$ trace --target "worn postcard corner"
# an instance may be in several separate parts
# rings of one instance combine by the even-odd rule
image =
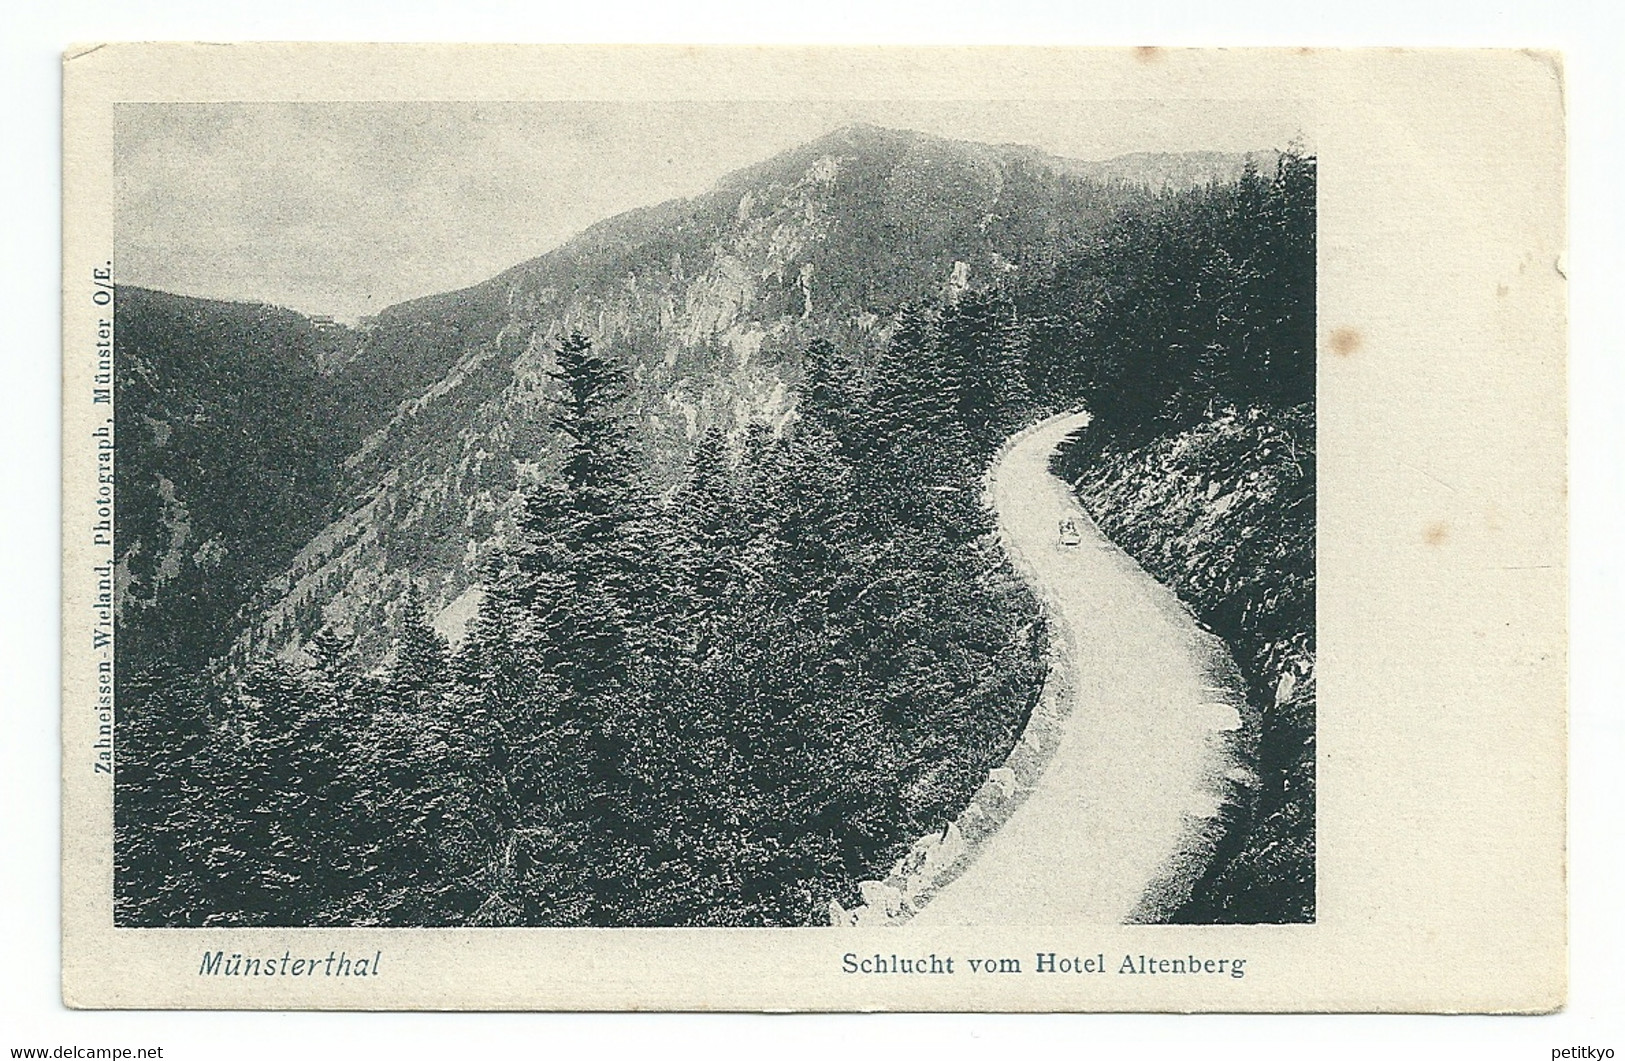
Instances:
[[[63,1001],[85,1008],[1551,1012],[1565,1002],[1565,152],[1561,55],[1534,51],[672,48],[117,44],[64,53]]]

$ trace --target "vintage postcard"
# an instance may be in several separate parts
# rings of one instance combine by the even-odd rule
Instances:
[[[73,49],[64,60],[63,998],[75,1008],[1206,1011],[1549,1011],[1565,1003],[1565,147],[1562,61],[1550,53],[1499,51],[888,49],[114,44]]]

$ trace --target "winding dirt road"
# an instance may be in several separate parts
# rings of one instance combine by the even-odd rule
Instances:
[[[1094,924],[1157,919],[1183,900],[1211,857],[1223,805],[1250,800],[1255,778],[1248,766],[1256,750],[1256,723],[1245,703],[1239,676],[1223,643],[1200,627],[1175,596],[1102,536],[1048,464],[1058,443],[1088,422],[1087,414],[1068,414],[1045,421],[1012,439],[990,473],[990,490],[1004,547],[1045,606],[1055,655],[1046,696],[1059,699],[1046,767],[1032,769],[1010,798],[1018,803],[1001,826],[978,842],[958,876],[923,891],[912,921],[925,925]],[[1063,544],[1059,527],[1070,518],[1079,532],[1077,544]]]

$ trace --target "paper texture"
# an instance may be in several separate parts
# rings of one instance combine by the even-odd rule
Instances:
[[[102,45],[64,56],[63,999],[81,1008],[1547,1012],[1564,1004],[1565,984],[1565,107],[1559,58],[1528,51],[637,48],[379,45]],[[818,353],[848,338],[869,403],[901,372],[904,274],[927,275],[940,351],[981,305],[1010,308],[1024,365],[1043,363],[1044,311],[1023,286],[1047,248],[1119,263],[1137,245],[1067,226],[1066,203],[1091,201],[1091,219],[1254,178],[1290,196],[1292,159],[1312,159],[1314,375],[1294,420],[1212,400],[1168,439],[1313,439],[1308,642],[1257,653],[1270,681],[1260,689],[1255,654],[1215,631],[1182,574],[1200,555],[1159,563],[1135,531],[1167,510],[1157,484],[1124,491],[1108,452],[1060,480],[1049,457],[1068,435],[1113,430],[1113,406],[1087,410],[1042,380],[990,401],[1007,420],[976,420],[986,461],[943,488],[988,506],[985,562],[1044,631],[1024,663],[1000,655],[988,672],[1028,683],[1030,702],[988,747],[965,743],[975,776],[952,783],[883,739],[851,763],[897,784],[892,830],[845,869],[809,872],[772,902],[733,906],[701,857],[676,842],[618,900],[606,871],[572,908],[536,869],[568,827],[487,826],[486,890],[460,907],[400,886],[252,913],[318,859],[287,839],[221,856],[239,835],[174,823],[261,783],[215,767],[171,718],[138,709],[120,666],[165,642],[170,668],[142,681],[142,706],[191,680],[240,689],[256,660],[297,669],[338,629],[373,680],[395,689],[408,651],[399,631],[409,596],[459,660],[493,633],[491,557],[526,532],[526,489],[546,492],[546,444],[526,450],[506,408],[590,368],[594,348],[631,364],[644,449],[654,453],[660,513],[682,506],[682,469],[708,428],[747,455],[751,422],[799,490],[833,464],[796,456],[842,370]],[[440,336],[400,341],[350,406],[293,411],[205,366],[160,416],[167,382],[152,361],[114,351],[161,349],[176,365],[274,349],[278,320],[312,342],[310,387],[367,371],[400,319]],[[258,447],[277,424],[306,422],[279,461],[185,457],[218,476],[281,467],[260,486],[191,494],[164,463],[191,439],[241,438]],[[211,700],[194,736],[207,748],[268,748],[269,774],[305,753],[229,707],[267,698]],[[455,531],[402,535],[497,450],[517,470],[471,502]],[[289,496],[274,517],[214,534],[203,498]],[[869,229],[826,204],[868,203],[862,160],[903,150]],[[502,292],[488,334],[481,319],[412,300],[451,291]],[[254,804],[249,818],[359,821],[317,799]],[[242,607],[191,627],[138,624],[137,615],[210,615],[234,565]],[[1297,767],[1282,767],[1279,718],[1304,698],[1308,748]],[[1191,487],[1217,538],[1231,484],[1218,473]],[[144,324],[135,307],[217,336],[198,352]],[[235,332],[208,332],[224,303],[284,306]],[[320,519],[299,476],[335,438]],[[690,806],[671,788],[590,819]],[[995,184],[989,208],[958,229],[930,227]],[[383,761],[384,712],[347,744]],[[1278,844],[1258,831],[1270,806],[1299,815]],[[1220,871],[1243,853],[1263,883],[1233,885]],[[551,182],[551,197],[515,198],[515,173]],[[620,771],[658,750],[593,751]],[[357,266],[354,232],[376,232],[370,271]],[[115,856],[115,770],[121,770],[122,860]],[[515,366],[470,410],[482,373]],[[409,364],[401,351],[448,350],[453,361]],[[239,435],[211,435],[210,417],[239,416]],[[1306,770],[1314,798],[1294,801],[1289,787]],[[594,222],[656,207],[567,242]],[[1193,299],[1224,279],[1192,274]]]

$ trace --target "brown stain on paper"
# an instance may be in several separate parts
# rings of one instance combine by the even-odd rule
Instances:
[[[1143,64],[1153,64],[1161,61],[1163,57],[1162,48],[1155,46],[1139,46],[1134,48],[1134,55],[1137,61]]]
[[[1449,525],[1443,521],[1438,521],[1427,525],[1423,535],[1423,540],[1428,546],[1438,547],[1443,545],[1449,538]]]
[[[1362,348],[1364,341],[1363,337],[1357,329],[1347,326],[1341,326],[1331,330],[1329,337],[1329,346],[1333,353],[1342,357],[1350,356]]]

